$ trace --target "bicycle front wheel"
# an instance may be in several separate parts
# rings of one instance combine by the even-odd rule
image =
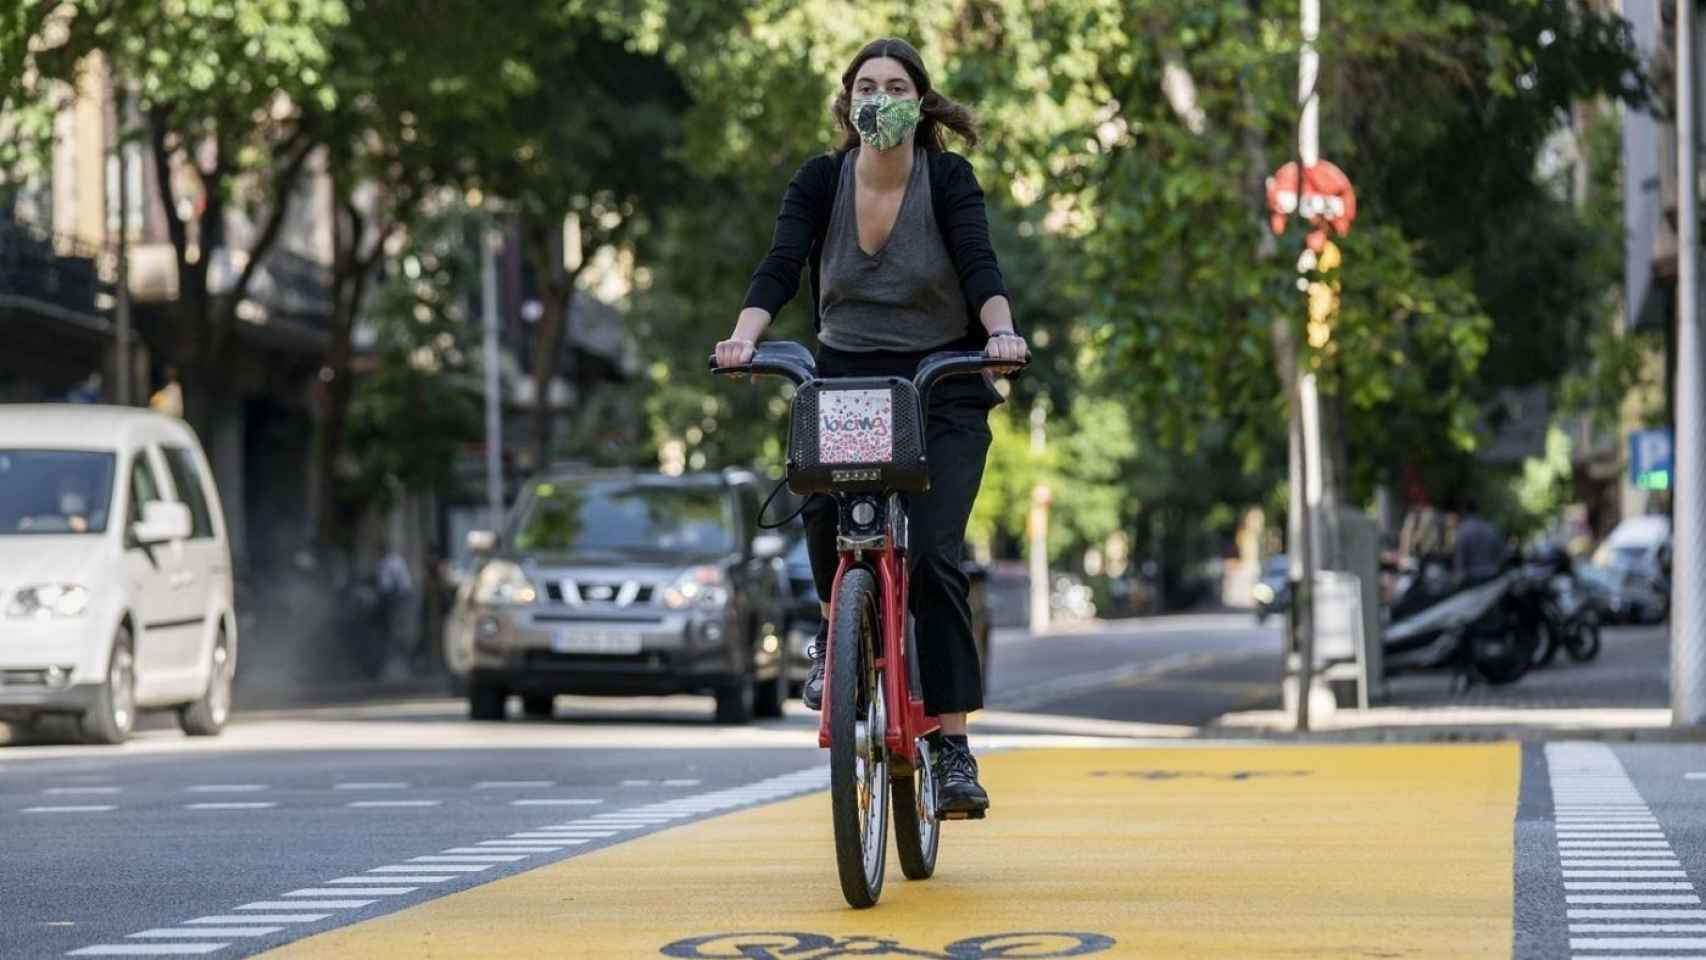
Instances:
[[[828,684],[830,730],[832,818],[840,883],[847,902],[856,909],[873,906],[880,896],[884,880],[888,826],[888,765],[885,746],[886,708],[881,672],[875,668],[876,652],[882,646],[877,583],[869,570],[860,568],[847,571],[842,580],[833,612]]]

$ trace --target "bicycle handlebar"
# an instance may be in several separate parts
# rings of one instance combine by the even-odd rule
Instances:
[[[718,367],[714,354],[709,359],[709,369],[713,374],[726,376],[761,375],[783,376],[799,386],[817,377],[815,359],[805,347],[795,342],[775,341],[758,345],[749,363],[725,367]],[[939,380],[952,376],[979,373],[987,369],[1023,368],[1029,363],[1028,359],[1018,362],[996,358],[982,352],[967,351],[963,352],[939,352],[927,356],[918,368],[914,382],[921,399],[927,398],[930,390]]]

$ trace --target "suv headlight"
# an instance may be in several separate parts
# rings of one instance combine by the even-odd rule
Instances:
[[[531,604],[537,599],[538,592],[519,565],[507,560],[493,560],[484,565],[479,572],[474,591],[474,603],[484,605]]]
[[[671,609],[684,609],[694,605],[703,608],[720,608],[728,602],[729,592],[724,576],[720,568],[713,566],[702,566],[689,569],[663,592],[663,603]]]
[[[90,599],[90,592],[86,587],[74,584],[47,584],[22,587],[17,590],[6,607],[6,614],[9,618],[42,620],[58,618],[72,618],[82,615],[87,609]]]

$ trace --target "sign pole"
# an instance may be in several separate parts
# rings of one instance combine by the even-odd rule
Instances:
[[[1697,190],[1697,118],[1699,90],[1699,43],[1695,0],[1683,0],[1676,5],[1676,108],[1678,207],[1678,316],[1673,490],[1673,560],[1671,622],[1671,699],[1674,726],[1706,726],[1706,573],[1706,425],[1706,345],[1703,341],[1699,308],[1699,212]]]
[[[1301,578],[1294,592],[1298,629],[1298,679],[1296,729],[1303,732],[1310,730],[1310,702],[1313,685],[1315,634],[1314,597],[1316,559],[1314,548],[1315,505],[1308,493],[1319,481],[1319,431],[1310,431],[1307,426],[1314,412],[1308,407],[1314,395],[1313,377],[1300,368],[1296,377],[1295,419],[1300,436],[1302,496],[1292,497],[1300,512],[1298,552],[1301,558]],[[1309,171],[1319,159],[1319,97],[1316,89],[1320,58],[1315,46],[1319,31],[1320,0],[1301,0],[1301,44],[1299,64],[1299,95],[1302,106],[1298,135],[1298,164],[1294,197],[1301,225],[1308,229],[1304,201]],[[1313,260],[1306,250],[1304,260]]]

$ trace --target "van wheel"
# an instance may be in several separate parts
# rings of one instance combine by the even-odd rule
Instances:
[[[121,625],[116,631],[110,655],[106,681],[101,686],[94,705],[81,716],[79,727],[83,737],[88,743],[110,745],[123,743],[133,732],[136,717],[134,644],[129,628]]]
[[[507,691],[491,684],[470,681],[468,688],[469,718],[476,721],[504,721]]]
[[[755,680],[754,711],[757,717],[772,719],[784,717],[784,709],[789,690],[789,686],[785,671],[779,664],[777,676],[769,680]]]
[[[202,698],[179,709],[178,716],[181,729],[189,736],[214,736],[219,734],[228,719],[231,707],[235,668],[235,659],[223,630],[218,635],[211,657],[211,667],[207,690]]]
[[[527,718],[548,720],[554,718],[554,696],[547,694],[541,695],[527,695],[522,697],[523,713]]]

